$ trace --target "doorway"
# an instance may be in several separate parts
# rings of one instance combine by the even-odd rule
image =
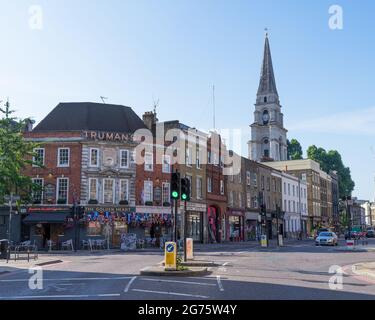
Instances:
[[[49,224],[44,224],[43,227],[42,235],[43,237],[42,242],[43,248],[46,248],[47,244],[47,241],[50,240],[51,234],[51,225]]]

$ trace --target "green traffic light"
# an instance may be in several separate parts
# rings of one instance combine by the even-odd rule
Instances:
[[[174,198],[178,198],[178,192],[177,191],[173,191],[172,194],[173,199]]]
[[[182,200],[186,200],[187,199],[187,195],[186,194],[182,194],[181,196]]]

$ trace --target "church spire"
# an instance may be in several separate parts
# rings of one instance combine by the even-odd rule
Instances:
[[[275,79],[272,61],[267,28],[266,30],[265,39],[264,54],[260,80],[257,96],[258,98],[258,102],[263,101],[261,102],[267,101],[269,95],[276,97],[277,102],[279,99]]]

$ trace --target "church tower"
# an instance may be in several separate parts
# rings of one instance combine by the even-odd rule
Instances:
[[[269,43],[268,34],[266,33],[264,50],[264,54],[260,80],[255,107],[254,118],[254,123],[250,125],[251,129],[251,139],[248,143],[250,159],[258,162],[265,161],[280,161],[287,160],[287,131],[284,127],[283,121],[283,117],[277,89],[272,62],[270,47]]]

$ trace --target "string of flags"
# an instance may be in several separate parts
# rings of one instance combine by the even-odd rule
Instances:
[[[108,212],[100,213],[95,211],[90,213],[85,214],[84,220],[88,222],[97,221],[102,224],[111,223],[118,221],[124,222],[128,224],[142,224],[154,222],[158,222],[164,225],[172,224],[172,218],[171,213],[156,214],[154,213],[134,213],[136,212],[129,213],[123,212],[125,213],[120,213]]]

